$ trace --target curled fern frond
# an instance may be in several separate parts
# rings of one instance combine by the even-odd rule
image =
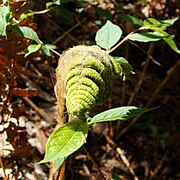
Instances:
[[[105,101],[111,95],[113,84],[113,80],[116,75],[120,75],[120,71],[121,69],[119,65],[107,52],[102,50],[97,46],[76,46],[64,52],[60,59],[58,67],[56,73],[57,82],[56,86],[56,90],[57,100],[60,102],[62,98],[66,99],[66,107],[69,114],[78,116],[87,112],[96,105],[101,103]],[[62,90],[61,93],[57,91]],[[59,112],[61,113],[61,109]]]

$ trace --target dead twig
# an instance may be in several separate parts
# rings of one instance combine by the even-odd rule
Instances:
[[[140,76],[140,78],[131,96],[128,102],[128,105],[131,105],[137,92],[138,92],[144,80],[144,78],[146,74],[146,73],[149,63],[150,60],[149,55],[146,59],[146,63],[145,64],[142,72]],[[148,55],[151,54],[152,54],[154,48],[154,44],[152,42],[149,47],[147,55],[148,53]]]
[[[125,165],[126,165],[132,175],[133,175],[134,179],[135,180],[139,180],[134,171],[130,165],[129,161],[128,160],[124,154],[124,153],[120,147],[117,147],[116,151],[117,151]]]
[[[4,177],[4,180],[8,180],[8,179],[6,175],[5,169],[2,161],[1,154],[0,157],[0,165],[2,169]]]
[[[150,60],[152,60],[152,62],[159,66],[163,66],[158,62],[149,54],[140,46],[137,44],[131,41],[128,41],[129,43],[138,48],[144,53],[147,55]]]
[[[23,97],[24,101],[32,107],[42,118],[48,122],[49,121],[49,117],[47,113],[44,112],[44,110],[38,107],[27,97]]]

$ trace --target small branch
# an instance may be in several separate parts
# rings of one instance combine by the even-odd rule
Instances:
[[[152,62],[159,66],[163,66],[158,62],[149,54],[140,46],[137,44],[131,41],[129,41],[129,43],[138,48],[149,57],[150,60],[152,60]]]
[[[0,165],[2,169],[4,177],[4,180],[8,180],[8,179],[6,175],[5,169],[2,161],[1,154],[0,157]]]
[[[48,122],[49,121],[49,117],[47,113],[44,112],[44,110],[38,107],[27,97],[23,97],[24,101],[30,105],[42,118]]]
[[[28,11],[34,14],[44,14],[50,11],[50,9],[46,9],[41,11],[36,11],[30,10]]]
[[[56,44],[68,34],[72,31],[83,23],[87,18],[85,18],[80,22],[78,23],[67,31],[61,36],[55,40],[52,44]]]
[[[126,36],[125,36],[123,40],[118,43],[118,44],[108,51],[106,52],[109,54],[112,52],[116,49],[127,40],[128,40],[129,37],[137,31],[140,29],[136,30],[132,32]]]
[[[117,151],[125,165],[126,165],[132,175],[133,175],[134,179],[135,180],[139,180],[134,171],[130,165],[129,161],[128,160],[124,154],[121,148],[119,147],[117,147],[116,151]]]
[[[53,49],[51,49],[51,51],[60,57],[62,55],[59,53]]]
[[[139,80],[130,98],[128,102],[128,105],[131,105],[132,101],[133,101],[134,97],[139,90],[144,80],[146,73],[149,63],[150,59],[149,60],[149,55],[146,59],[146,63],[145,64]],[[148,50],[148,54],[147,52],[148,55],[151,54],[154,48],[154,43],[151,43]]]
[[[159,93],[160,95],[161,90],[164,88],[167,83],[173,76],[178,69],[179,67],[180,69],[180,59],[178,59],[176,64],[167,71],[167,75],[166,78],[162,81],[158,88],[156,89],[151,98],[148,102],[145,107],[149,107],[150,104],[155,100],[158,95]]]
[[[61,170],[60,171],[58,180],[64,180],[65,168],[65,163],[64,161],[61,167]]]

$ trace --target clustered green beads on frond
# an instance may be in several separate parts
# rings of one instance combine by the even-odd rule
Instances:
[[[113,85],[113,81],[115,74],[120,75],[121,71],[120,65],[105,51],[101,50],[98,46],[75,46],[64,53],[60,59],[59,64],[57,70],[57,82],[56,86],[61,85],[58,82],[59,79],[63,84],[61,88],[65,88],[64,94],[66,101],[66,106],[67,110],[70,115],[80,115],[85,113],[89,111],[93,107],[105,101],[111,94]],[[58,92],[55,93],[58,95]],[[59,89],[58,87],[55,88]]]

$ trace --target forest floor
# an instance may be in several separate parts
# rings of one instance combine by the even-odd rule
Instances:
[[[132,105],[139,107],[159,107],[135,120],[137,122],[131,125],[133,119],[123,122],[111,122],[98,124],[92,127],[89,131],[87,142],[83,147],[67,159],[65,175],[67,180],[100,180],[104,178],[110,180],[113,173],[114,179],[118,178],[124,180],[175,180],[180,179],[180,133],[179,129],[180,125],[180,77],[180,57],[163,42],[161,41],[149,44],[137,43],[136,44],[126,43],[113,53],[114,55],[126,57],[136,73],[129,76],[126,82],[116,79],[112,97],[104,104],[95,108],[91,113],[92,115],[108,109],[121,106]],[[13,116],[6,118],[7,111],[3,111],[0,128],[0,146],[1,158],[0,179],[4,179],[4,173],[10,179],[44,180],[48,179],[49,168],[49,164],[34,164],[43,159],[45,151],[45,146],[47,139],[53,130],[56,124],[56,99],[54,91],[55,71],[59,57],[55,53],[49,62],[42,54],[38,54],[24,64],[25,68],[37,75],[33,77],[22,73],[18,78],[18,88],[33,88],[38,89],[39,93],[36,97],[13,97],[7,106],[8,111],[13,111]],[[124,1],[119,3],[119,12],[115,7],[115,1],[109,1],[98,4],[94,3],[84,3],[81,5],[86,11],[78,16],[76,15],[74,22],[67,21],[55,8],[48,13],[35,16],[35,21],[37,24],[37,32],[43,42],[50,44],[54,42],[60,37],[56,44],[57,50],[60,54],[65,50],[75,45],[84,44],[93,44],[95,35],[100,26],[95,23],[96,20],[107,20],[98,13],[95,7],[108,9],[113,15],[112,21],[122,27],[124,31],[129,31],[122,19],[118,18],[118,13],[122,12],[143,18],[152,17],[159,19],[165,19],[176,17],[179,11],[179,3],[175,1],[170,4],[154,0],[150,0],[143,4],[141,1]],[[169,29],[170,34],[174,34],[177,45],[180,48],[180,20]],[[64,4],[63,7],[74,13],[74,9],[80,8],[78,4],[70,2]],[[46,5],[44,5],[31,1],[32,9],[40,11]],[[62,35],[79,22],[82,22],[79,26],[62,37]],[[155,64],[142,49],[143,49],[157,61],[160,65]]]

